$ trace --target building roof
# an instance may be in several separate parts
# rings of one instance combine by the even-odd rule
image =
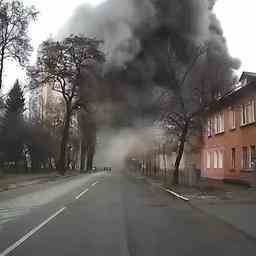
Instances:
[[[247,78],[249,82],[250,81],[256,81],[256,73],[250,72],[248,72],[244,71],[241,76],[239,80],[241,82]]]
[[[252,90],[256,90],[256,73],[248,72],[243,72],[239,80],[239,83],[234,86],[233,89],[228,92],[223,96],[219,99],[217,103],[215,102],[211,108],[210,106],[210,112],[214,111],[230,104],[238,99]]]

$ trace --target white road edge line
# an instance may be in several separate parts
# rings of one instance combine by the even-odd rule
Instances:
[[[77,200],[80,199],[83,195],[89,191],[88,187],[87,189],[86,189],[77,196],[76,197],[75,199]],[[1,255],[0,254],[0,256],[1,256]]]
[[[43,227],[49,223],[49,222],[55,218],[65,210],[66,210],[66,207],[64,207],[58,211],[43,222],[39,225],[33,229],[28,233],[25,235],[19,240],[5,250],[1,253],[0,252],[0,256],[5,256],[7,255],[18,247],[31,237],[31,236],[37,232]]]
[[[164,187],[161,187],[163,190],[173,195],[178,198],[188,202],[189,200],[190,202],[190,199],[180,195],[177,193],[171,190],[163,188]]]

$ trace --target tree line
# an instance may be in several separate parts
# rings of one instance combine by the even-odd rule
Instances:
[[[63,175],[68,168],[76,168],[75,164],[80,158],[80,168],[90,170],[92,166],[97,142],[97,123],[95,109],[99,100],[93,79],[101,76],[105,58],[104,54],[100,49],[103,42],[95,38],[88,38],[84,36],[71,35],[61,40],[48,39],[42,43],[38,50],[38,58],[35,66],[28,66],[28,62],[32,49],[28,33],[29,24],[37,18],[38,13],[34,7],[26,7],[20,0],[4,1],[0,2],[0,91],[2,86],[2,78],[6,60],[11,59],[16,61],[22,66],[27,68],[30,82],[27,86],[30,90],[31,97],[35,102],[35,106],[41,104],[44,108],[36,119],[27,118],[27,105],[22,87],[17,80],[6,100],[0,99],[0,162],[2,166],[10,165],[16,167],[23,164],[27,168],[37,170],[43,167],[56,169]],[[218,54],[211,45],[207,44],[200,46],[194,45],[189,48],[192,56],[185,62],[177,55],[169,39],[162,49],[165,58],[163,63],[158,63],[164,73],[158,83],[163,83],[164,92],[158,100],[161,112],[157,121],[166,132],[167,141],[172,141],[176,146],[176,158],[174,168],[174,183],[178,183],[180,165],[186,145],[195,136],[200,136],[203,128],[204,117],[210,107],[216,104],[220,95],[232,89],[233,78],[229,64],[214,56]],[[43,94],[43,99],[37,98],[35,91],[39,91],[39,96]],[[53,93],[54,97],[48,97],[47,92]],[[47,89],[46,93],[42,93],[43,88]],[[48,103],[40,103],[46,99]]]
[[[2,85],[2,76],[6,59],[11,58],[17,61],[21,66],[26,67],[30,82],[26,86],[29,90],[29,102],[34,100],[36,109],[41,104],[45,109],[41,111],[45,116],[39,116],[35,119],[30,118],[33,111],[37,112],[26,100],[21,84],[17,80],[4,101],[1,97],[0,106],[0,164],[2,168],[10,170],[32,170],[36,171],[45,168],[56,169],[63,175],[68,168],[75,168],[80,154],[80,168],[90,170],[92,167],[96,144],[96,122],[94,116],[94,106],[97,101],[97,96],[91,91],[95,90],[88,79],[92,74],[98,77],[101,73],[101,67],[105,60],[104,54],[100,49],[102,42],[94,38],[89,38],[82,36],[70,36],[58,41],[51,39],[44,41],[39,48],[37,62],[32,66],[27,65],[32,48],[28,34],[28,25],[37,18],[38,13],[34,7],[25,7],[21,1],[0,1],[0,89]],[[44,88],[51,93],[52,97],[43,93]],[[48,104],[39,102],[41,96]],[[35,91],[39,92],[39,98],[34,97]],[[85,158],[87,158],[87,164],[85,167]]]

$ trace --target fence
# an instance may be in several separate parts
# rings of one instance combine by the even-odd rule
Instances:
[[[134,161],[129,164],[130,170],[141,172],[143,175],[156,178],[161,179],[166,183],[172,183],[174,170],[167,166],[163,170],[160,166],[153,163],[149,162],[149,164],[141,163],[138,161]],[[193,186],[197,184],[200,178],[200,170],[198,170],[193,167],[188,167],[179,171],[179,183],[180,185],[189,186]]]
[[[179,176],[179,183],[182,185],[189,186],[193,186],[197,184],[200,177],[200,175],[195,169],[189,168],[188,169],[182,170],[180,171]]]

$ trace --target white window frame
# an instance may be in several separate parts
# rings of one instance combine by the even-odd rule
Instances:
[[[210,118],[208,118],[207,125],[207,136],[210,137],[212,136],[212,119]]]
[[[241,126],[248,125],[246,124],[251,124],[255,122],[255,100],[251,100],[246,103],[241,105]]]
[[[215,117],[212,117],[211,120],[211,134],[214,135],[215,133]]]
[[[214,118],[214,130],[215,134],[218,134],[218,129],[219,131],[218,126],[218,115],[215,115]]]
[[[250,110],[249,115],[250,113],[249,118],[249,122],[251,123],[255,122],[255,101],[254,100],[250,100],[249,106]]]
[[[234,108],[231,108],[230,111],[230,129],[232,130],[236,129],[236,112]]]
[[[225,119],[224,112],[219,112],[221,113],[216,114],[214,119],[215,121],[215,134],[219,134],[225,132]]]
[[[221,133],[225,131],[225,121],[224,112],[221,112],[219,116],[220,120],[220,127],[219,128]]]
[[[218,151],[214,151],[213,154],[213,159],[214,169],[217,169],[218,167]]]
[[[211,168],[211,152],[207,151],[209,152],[206,152],[206,168],[209,169]]]
[[[218,153],[218,168],[223,169],[224,165],[224,156],[223,151],[220,150]]]

